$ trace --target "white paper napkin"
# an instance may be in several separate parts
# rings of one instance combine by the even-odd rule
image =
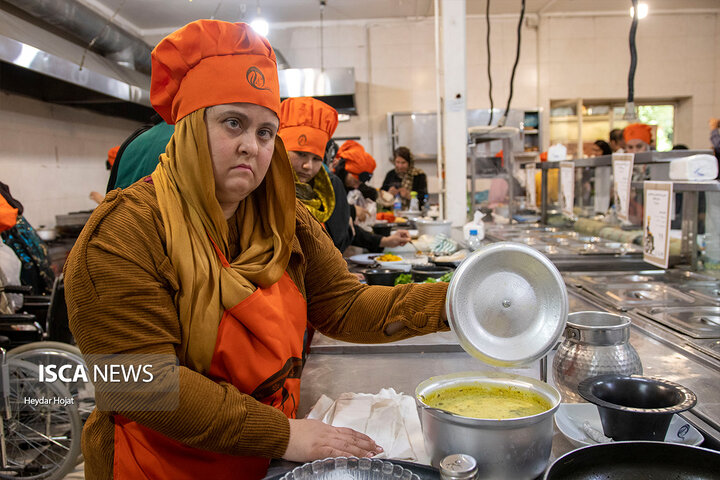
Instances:
[[[376,394],[354,393],[343,393],[335,401],[324,395],[318,400],[308,415],[308,419],[317,419],[334,426],[351,428],[367,435],[383,448],[384,452],[375,457],[380,458],[405,460],[430,465],[430,459],[426,452],[420,422],[413,397],[397,393],[393,388],[386,388]]]

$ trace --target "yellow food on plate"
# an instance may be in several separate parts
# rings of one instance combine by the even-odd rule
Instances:
[[[388,262],[401,261],[402,257],[389,253],[387,253],[375,258],[376,261],[381,262]]]
[[[408,220],[406,218],[402,217],[396,216],[394,220],[395,223],[407,223]]]
[[[481,385],[462,385],[439,389],[426,396],[423,401],[429,406],[467,417],[485,419],[506,419],[530,416],[544,412],[551,408],[550,404],[545,398],[533,392],[512,387],[502,386]]]

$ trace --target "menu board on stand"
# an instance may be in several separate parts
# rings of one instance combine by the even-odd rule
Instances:
[[[645,181],[644,186],[643,244],[643,261],[662,268],[667,268],[669,263],[669,246],[670,216],[673,193],[673,186],[672,182]]]

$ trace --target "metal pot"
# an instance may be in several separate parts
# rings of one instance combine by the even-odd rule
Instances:
[[[479,478],[490,480],[528,480],[536,478],[543,473],[548,464],[551,453],[553,432],[553,416],[561,401],[560,393],[550,385],[532,378],[501,372],[464,372],[432,377],[419,384],[414,392],[425,441],[433,466],[437,467],[442,458],[450,454],[464,453],[473,456],[477,462]],[[550,402],[551,408],[537,415],[500,420],[469,418],[431,407],[424,403],[426,396],[440,388],[480,383],[506,387],[510,386],[538,394]]]
[[[569,314],[564,334],[565,338],[554,357],[552,369],[555,384],[562,394],[565,402],[583,402],[582,397],[578,394],[577,386],[584,379],[606,374],[619,374],[623,375],[642,374],[642,365],[639,355],[629,342],[631,321],[629,317],[605,312],[584,311]]]

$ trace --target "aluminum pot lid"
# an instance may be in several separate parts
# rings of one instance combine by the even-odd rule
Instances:
[[[476,251],[465,260],[454,273],[447,292],[446,310],[451,328],[456,334],[463,349],[473,356],[489,364],[510,367],[526,364],[542,357],[554,346],[562,334],[566,323],[568,311],[568,299],[565,284],[558,270],[547,257],[527,245],[513,242],[502,242],[491,244]]]

